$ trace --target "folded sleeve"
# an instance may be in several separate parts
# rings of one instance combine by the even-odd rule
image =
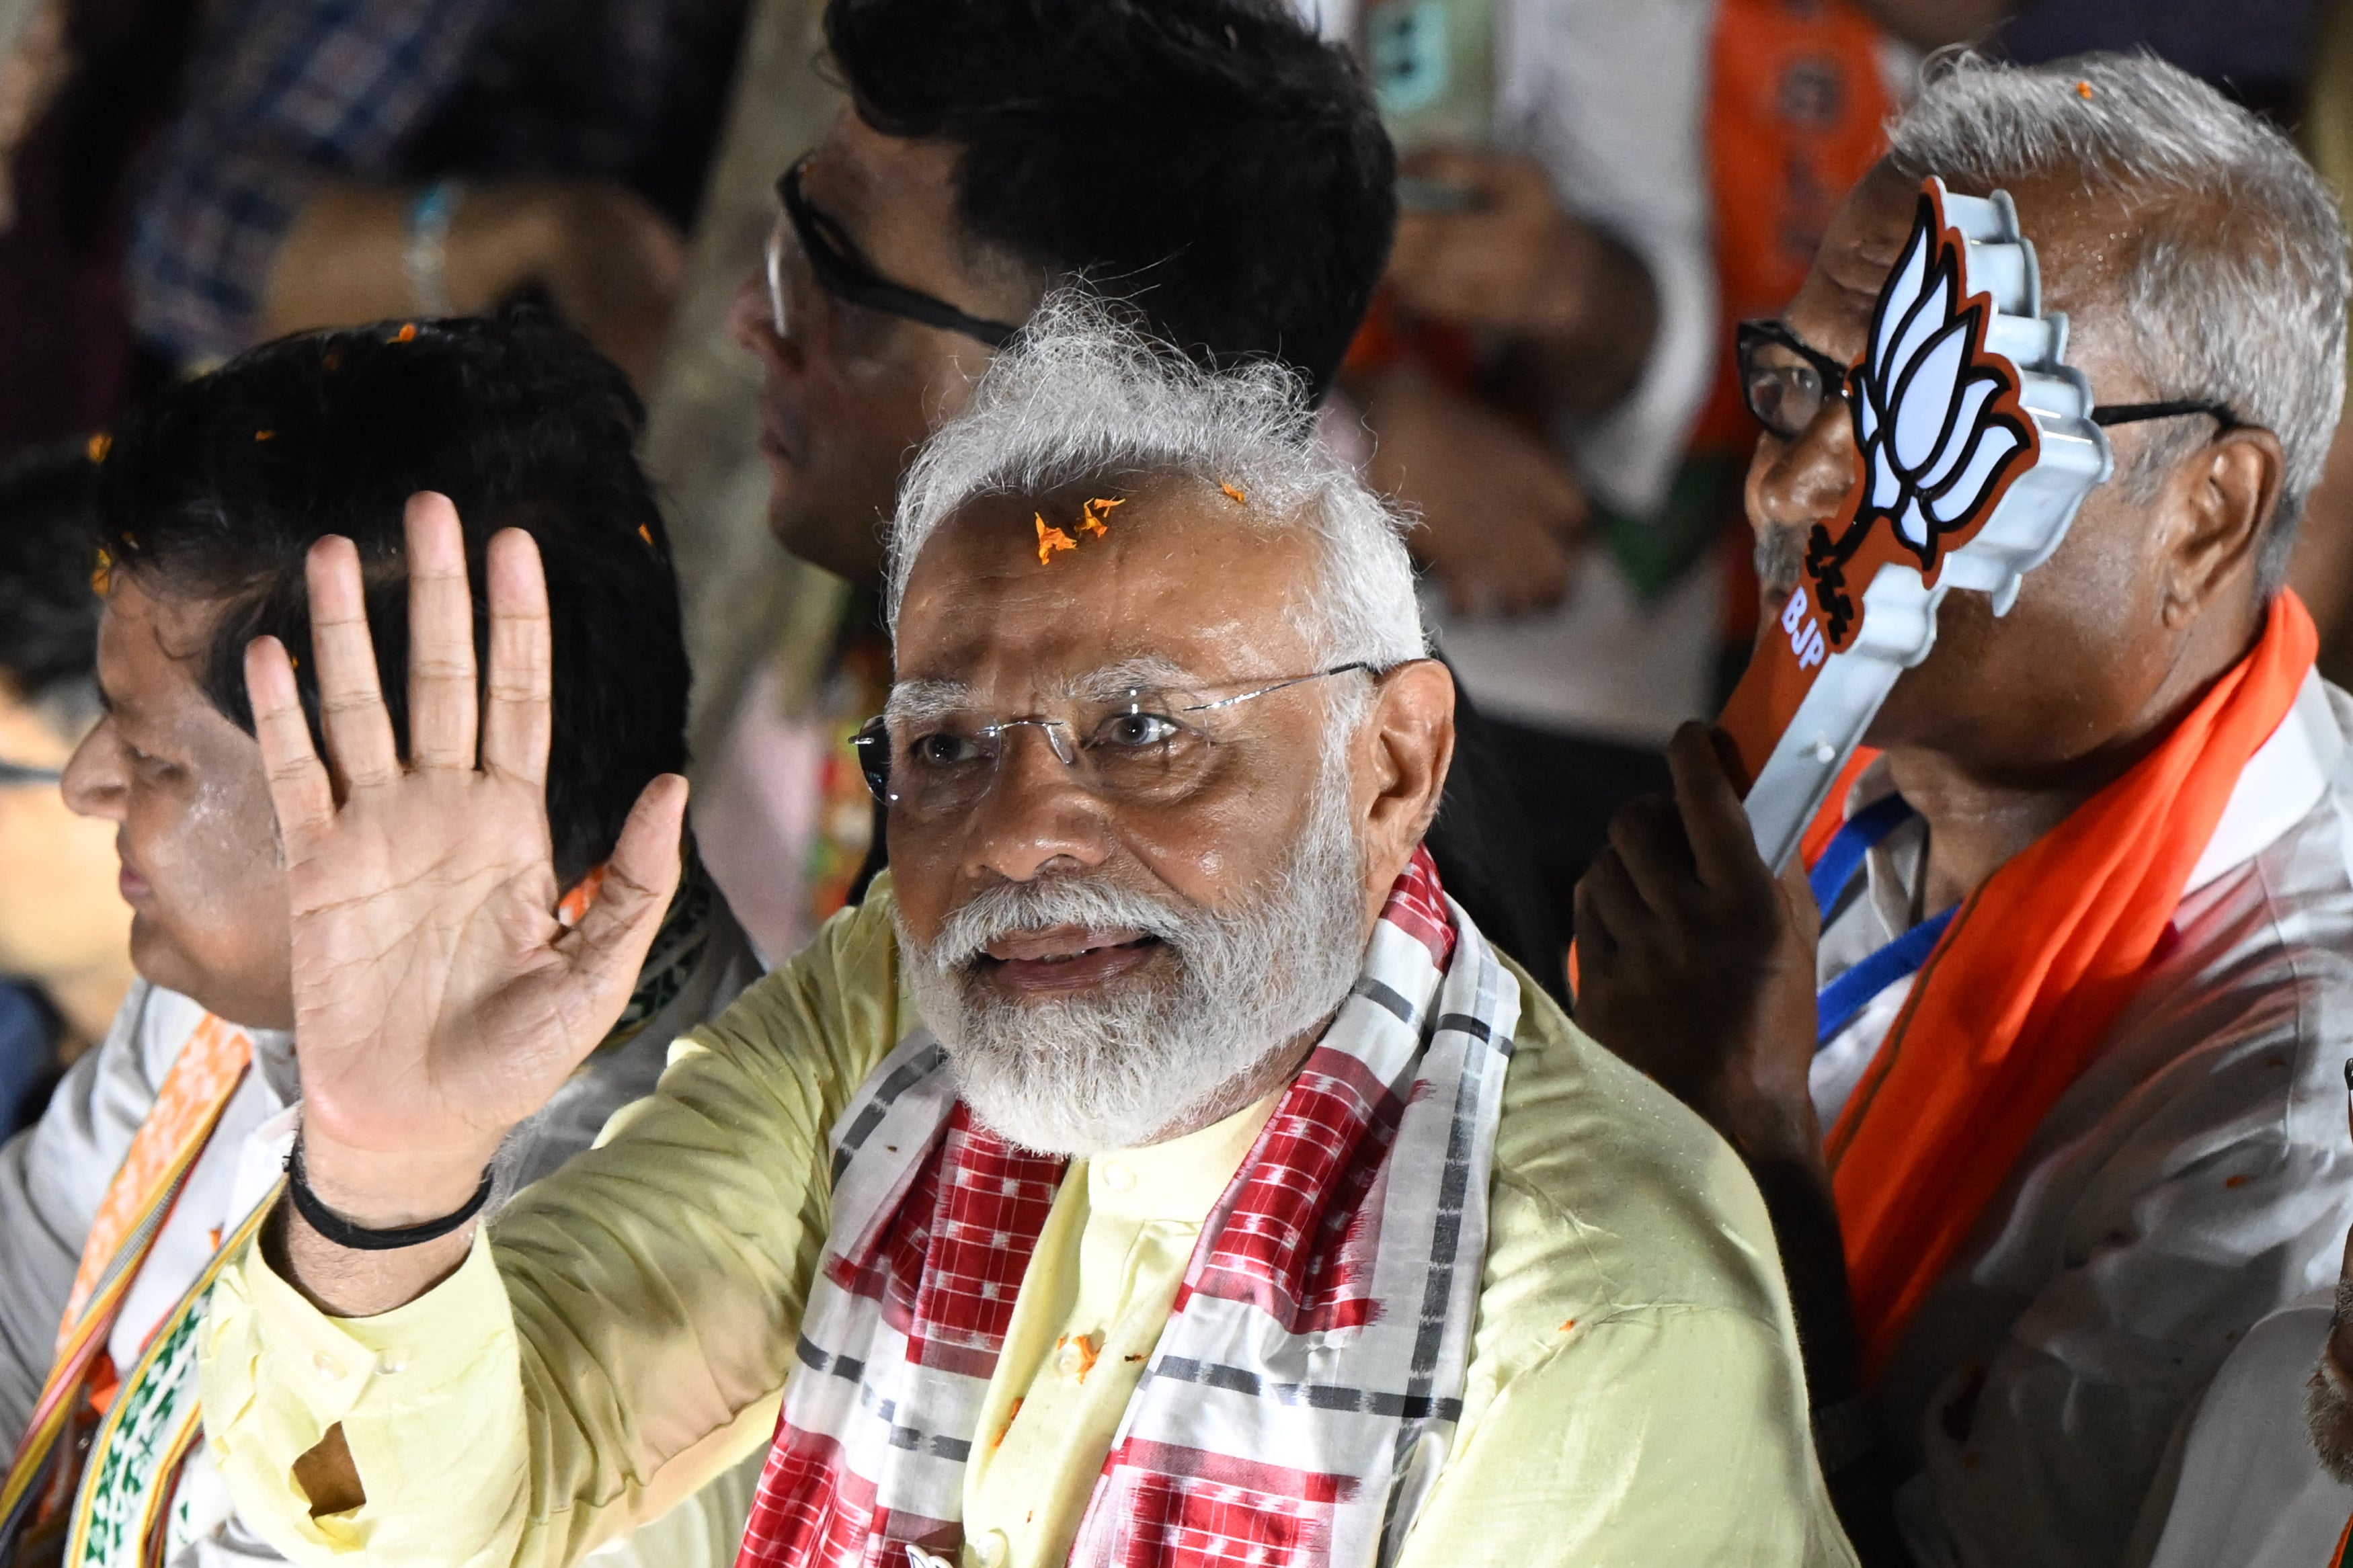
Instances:
[[[1815,1470],[1782,1328],[1774,1322],[1721,1308],[1663,1306],[1559,1327],[1558,1349],[1507,1384],[1470,1428],[1405,1545],[1398,1568],[1600,1568],[1601,1564],[1851,1565],[1854,1559],[1831,1518]]]
[[[657,1093],[619,1114],[599,1145],[520,1195],[449,1279],[406,1306],[372,1320],[332,1320],[315,1310],[251,1249],[226,1271],[211,1302],[201,1365],[208,1443],[243,1512],[263,1537],[297,1563],[563,1564],[663,1513],[768,1437],[829,1215],[827,1129],[901,1030],[888,896],[831,921],[808,952],[754,987],[721,1018],[681,1041]],[[293,1465],[340,1423],[367,1500],[348,1513],[313,1520]]]

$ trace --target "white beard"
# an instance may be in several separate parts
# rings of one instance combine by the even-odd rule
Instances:
[[[949,915],[936,942],[926,946],[898,923],[910,981],[921,1015],[945,1047],[962,1095],[980,1121],[1005,1138],[1039,1152],[1082,1156],[1140,1145],[1166,1132],[1338,1009],[1362,970],[1363,858],[1350,822],[1345,769],[1326,765],[1311,805],[1308,824],[1287,861],[1229,909],[1176,904],[1121,888],[1103,877],[1067,876],[990,887]],[[1016,1003],[979,985],[973,967],[987,943],[1011,933],[1066,924],[1103,929],[1126,927],[1161,940],[1177,965],[1176,979],[1116,981],[1094,993]]]

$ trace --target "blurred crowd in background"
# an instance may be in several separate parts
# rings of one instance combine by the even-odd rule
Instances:
[[[695,667],[696,825],[709,867],[765,958],[792,953],[849,892],[874,832],[871,803],[845,742],[889,681],[871,593],[773,548],[754,393],[762,371],[728,327],[773,222],[775,174],[815,140],[841,100],[819,67],[815,0],[0,0],[0,521],[81,508],[109,422],[142,394],[293,329],[533,302],[577,327],[629,373],[650,409],[645,458],[669,506]],[[1324,416],[1325,434],[1419,514],[1415,543],[1441,647],[1486,720],[1482,742],[1517,798],[1556,939],[1569,937],[1570,892],[1623,801],[1667,784],[1661,745],[1680,721],[1713,713],[1746,658],[1757,601],[1741,491],[1755,432],[1732,376],[1729,322],[1772,312],[1795,290],[1838,200],[1883,150],[1883,129],[1930,52],[1959,43],[2027,62],[2093,49],[2148,48],[2276,120],[2340,189],[2353,180],[2353,5],[2323,0],[1323,0],[1318,25],[1358,46],[1403,158],[1402,220],[1385,289]],[[57,531],[0,526],[0,1133],[32,1120],[61,1069],[102,1034],[131,976],[111,827],[65,812],[58,773],[98,710],[90,668],[99,611],[84,554],[39,545]],[[2321,664],[2340,683],[2353,668],[2353,460],[2342,439],[2309,514],[2293,579],[2333,644]]]

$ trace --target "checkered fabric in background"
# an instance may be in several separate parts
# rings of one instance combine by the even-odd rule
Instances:
[[[182,364],[201,365],[237,353],[254,341],[261,293],[280,243],[298,211],[325,180],[397,185],[456,172],[477,176],[623,176],[654,126],[658,92],[672,45],[669,0],[224,0],[209,8],[186,105],[175,124],[137,220],[127,264],[141,337]],[[458,172],[428,165],[419,143],[459,86],[487,30],[511,18],[519,3],[559,6],[603,38],[596,112],[554,117],[519,104],[507,121],[502,145],[478,148],[479,164]]]

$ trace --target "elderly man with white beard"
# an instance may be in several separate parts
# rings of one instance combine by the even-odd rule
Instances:
[[[1272,366],[1206,374],[1075,298],[1048,308],[923,454],[900,499],[891,586],[899,681],[859,749],[892,820],[892,879],[674,1054],[658,1093],[617,1116],[602,1144],[475,1231],[469,1199],[500,1136],[569,1072],[619,1003],[674,876],[682,784],[650,786],[578,926],[557,925],[539,790],[546,658],[535,557],[518,535],[492,542],[491,664],[479,705],[458,559],[424,506],[411,541],[412,750],[402,757],[383,718],[357,577],[325,550],[310,574],[324,747],[296,704],[285,648],[257,641],[247,668],[290,858],[305,1120],[283,1210],[212,1298],[202,1370],[212,1449],[248,1511],[297,1562],[569,1563],[764,1443],[769,1454],[742,1563],[873,1565],[1851,1563],[1811,1454],[1797,1348],[1767,1216],[1737,1159],[1695,1117],[1591,1043],[1447,900],[1421,844],[1451,754],[1451,680],[1427,654],[1398,520],[1316,445],[1300,388]]]

